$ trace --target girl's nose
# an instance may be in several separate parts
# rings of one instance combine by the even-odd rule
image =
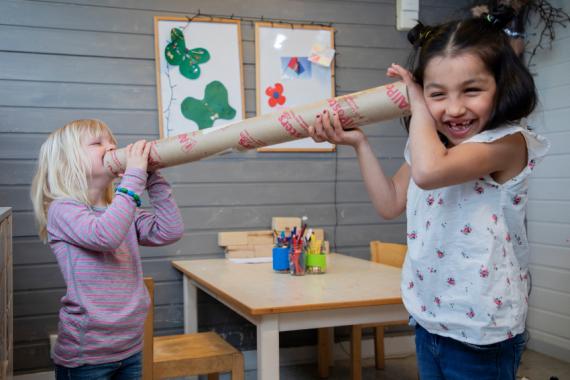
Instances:
[[[446,111],[449,116],[453,116],[454,117],[463,115],[466,111],[465,107],[461,101],[454,100],[450,100],[447,106],[447,107]]]
[[[113,144],[109,144],[111,145],[107,145],[106,150],[107,152],[113,150],[117,149],[115,148],[117,147]]]

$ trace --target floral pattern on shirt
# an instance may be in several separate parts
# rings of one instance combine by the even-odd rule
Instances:
[[[528,258],[529,250],[524,222],[528,188],[528,177],[548,149],[549,143],[542,137],[519,126],[505,126],[482,132],[463,143],[488,143],[514,133],[522,133],[527,143],[529,163],[517,176],[503,184],[496,183],[490,175],[460,184],[432,190],[422,190],[411,180],[408,190],[407,207],[408,229],[408,250],[402,272],[402,295],[406,308],[417,322],[432,333],[475,344],[492,344],[523,332],[528,305]],[[404,155],[410,164],[408,145]]]

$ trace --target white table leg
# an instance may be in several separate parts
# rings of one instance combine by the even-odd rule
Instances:
[[[184,333],[193,333],[198,331],[197,310],[197,288],[187,276],[183,276],[183,301],[184,323]]]
[[[279,324],[277,315],[266,315],[261,318],[261,322],[257,326],[257,380],[279,380]]]

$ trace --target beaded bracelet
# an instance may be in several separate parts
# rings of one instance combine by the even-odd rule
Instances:
[[[139,207],[140,207],[142,203],[139,195],[130,190],[127,189],[123,187],[117,187],[116,191],[120,193],[122,193],[131,196],[135,202],[138,208]]]

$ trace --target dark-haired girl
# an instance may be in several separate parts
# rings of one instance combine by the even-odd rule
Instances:
[[[395,63],[386,71],[389,77],[402,79],[407,85],[412,114],[409,124],[409,139],[405,151],[405,162],[392,178],[385,175],[365,135],[358,129],[343,131],[338,115],[332,115],[332,124],[326,112],[317,116],[310,132],[314,140],[349,145],[355,149],[368,193],[377,211],[385,218],[394,218],[407,211],[408,251],[402,273],[402,299],[416,326],[416,348],[420,379],[514,379],[525,343],[525,322],[528,305],[529,280],[528,267],[529,247],[524,223],[527,200],[528,177],[549,148],[548,141],[527,129],[524,119],[535,109],[536,89],[531,75],[510,46],[508,37],[502,30],[513,14],[503,13],[427,27],[420,24],[409,33],[409,39],[420,52],[413,74]]]

